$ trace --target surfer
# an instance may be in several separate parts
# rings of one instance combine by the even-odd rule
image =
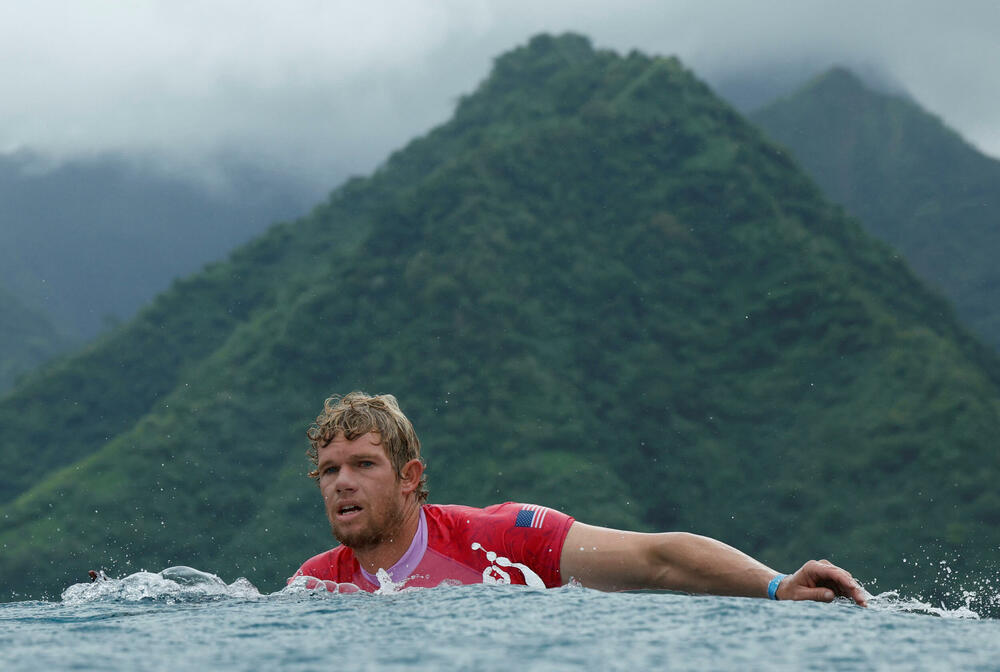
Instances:
[[[444,583],[506,583],[554,587],[576,580],[588,587],[606,590],[655,589],[788,600],[832,601],[839,595],[864,606],[867,594],[848,572],[824,560],[808,562],[791,575],[779,573],[738,550],[714,539],[683,532],[648,534],[586,525],[563,513],[541,506],[508,502],[481,509],[463,506],[427,504],[426,476],[416,432],[392,395],[371,396],[355,391],[343,397],[331,397],[307,433],[310,443],[309,457],[316,468],[309,474],[317,482],[334,536],[341,544],[306,561],[289,581],[301,576],[316,578],[330,590],[344,588],[374,591],[385,585],[434,586]]]

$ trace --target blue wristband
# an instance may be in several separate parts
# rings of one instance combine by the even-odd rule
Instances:
[[[776,594],[779,586],[783,579],[785,579],[787,575],[783,574],[778,574],[772,578],[768,585],[768,590],[767,590],[769,599],[776,600],[778,599]]]

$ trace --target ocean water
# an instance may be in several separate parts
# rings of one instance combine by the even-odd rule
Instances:
[[[69,586],[59,600],[0,603],[0,670],[321,670],[621,670],[650,669],[703,670],[787,669],[792,670],[1000,670],[1000,621],[982,617],[967,607],[937,607],[890,593],[875,596],[866,610],[842,600],[831,604],[799,603],[653,592],[603,593],[575,585],[549,590],[513,586],[476,585],[384,590],[384,594],[339,594],[309,589],[301,582],[273,594],[262,594],[244,578],[227,584],[217,577],[187,568],[171,568],[159,573],[137,573],[126,578]]]

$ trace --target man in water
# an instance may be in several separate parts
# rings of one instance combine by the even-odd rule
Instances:
[[[310,475],[317,481],[333,533],[341,545],[307,560],[289,581],[301,576],[316,578],[332,591],[376,590],[387,586],[434,586],[444,583],[507,583],[554,587],[576,580],[587,587],[605,590],[656,589],[789,600],[831,601],[839,595],[865,606],[867,594],[847,572],[826,561],[809,561],[792,575],[780,574],[727,544],[705,537],[681,532],[647,534],[585,525],[558,511],[535,505],[507,503],[480,509],[463,506],[426,504],[427,492],[419,439],[392,395],[370,396],[356,392],[325,400],[323,411],[308,431],[310,458],[316,468]]]

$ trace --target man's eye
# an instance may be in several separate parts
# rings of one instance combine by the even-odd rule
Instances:
[[[328,474],[337,473],[338,469],[339,468],[334,466],[330,466],[326,468],[321,472],[325,475]]]
[[[364,460],[359,463],[359,466],[364,467],[370,467],[374,466],[374,461]]]

